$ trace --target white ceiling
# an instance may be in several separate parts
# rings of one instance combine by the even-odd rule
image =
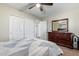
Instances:
[[[75,9],[79,8],[79,3],[54,3],[53,6],[43,6],[44,8],[44,12],[42,12],[38,9],[40,8],[35,7],[29,10],[30,9],[27,9],[24,11],[32,14],[38,17],[44,17],[51,16],[57,13],[62,12],[63,12]],[[26,7],[27,8],[29,3],[8,3],[7,5],[11,6],[12,7],[17,9],[22,10]]]

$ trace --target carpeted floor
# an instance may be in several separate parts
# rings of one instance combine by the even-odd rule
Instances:
[[[73,49],[68,48],[60,46],[60,47],[63,51],[64,52],[63,56],[79,56],[79,50]]]

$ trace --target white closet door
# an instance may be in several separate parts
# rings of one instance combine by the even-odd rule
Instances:
[[[35,29],[34,24],[34,20],[29,19],[25,19],[25,38],[34,38],[35,36],[34,37],[35,33],[35,31],[34,33]]]
[[[14,16],[10,16],[9,25],[9,31],[10,35],[9,33],[10,40],[14,40],[23,39],[24,37],[24,19],[19,17]]]
[[[38,25],[38,35],[37,33],[38,37],[39,37],[44,40],[47,40],[47,21],[40,21],[40,23]]]

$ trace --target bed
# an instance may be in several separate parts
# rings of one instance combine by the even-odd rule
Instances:
[[[5,42],[6,43],[1,42],[0,45],[0,56],[59,56],[63,54],[62,48],[61,50],[60,48],[57,44],[56,46],[56,43],[52,42],[54,43],[40,39],[36,38],[30,38],[28,39],[22,39],[13,41]]]

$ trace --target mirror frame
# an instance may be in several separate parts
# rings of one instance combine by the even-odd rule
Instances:
[[[53,22],[65,21],[66,19],[67,23],[67,32],[69,31],[68,27],[69,29],[68,22],[68,18],[63,18],[65,19],[53,20],[52,23],[52,32],[53,30]]]

